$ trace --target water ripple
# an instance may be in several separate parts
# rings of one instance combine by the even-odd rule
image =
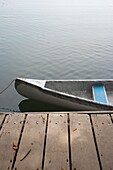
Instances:
[[[66,1],[62,0],[53,0],[55,1],[47,0],[40,1],[32,0],[34,1],[29,0],[29,2],[16,0],[12,0],[12,4],[10,1],[0,1],[0,2],[0,76],[1,80],[0,89],[1,89],[15,77],[22,75],[26,77],[42,79],[84,79],[107,78],[113,78],[113,71],[112,67],[113,59],[113,2],[110,0],[107,2],[106,0],[100,1],[96,0],[89,4],[89,0]],[[13,86],[7,93],[0,98],[1,104],[0,108],[15,108],[17,111],[19,100],[20,102],[21,97],[16,94]]]

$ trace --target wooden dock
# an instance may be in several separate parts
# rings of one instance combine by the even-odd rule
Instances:
[[[107,112],[69,112],[39,113],[0,113],[0,170],[49,170],[113,170],[113,112]]]

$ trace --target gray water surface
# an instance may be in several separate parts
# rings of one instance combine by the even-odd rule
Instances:
[[[0,91],[6,87],[9,83],[17,77],[24,77],[40,79],[102,79],[106,78],[110,79],[113,78],[113,0],[41,0],[0,0]],[[20,102],[25,99],[15,92],[14,83],[2,94],[0,94],[0,111],[20,110],[19,105]]]

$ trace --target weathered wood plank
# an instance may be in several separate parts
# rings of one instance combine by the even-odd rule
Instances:
[[[27,118],[23,134],[19,149],[19,150],[16,161],[14,170],[15,169],[22,170],[30,170],[35,169],[33,170],[41,169],[41,167],[43,151],[44,135],[45,131],[46,119],[47,115],[45,114],[29,114]],[[27,154],[29,155],[26,155]]]
[[[112,123],[109,115],[101,115],[97,114],[99,115],[92,115],[93,125],[94,125],[94,129],[96,136],[97,143],[100,157],[101,161],[102,167],[103,170],[113,170],[113,125]]]
[[[68,170],[69,168],[69,163],[68,146],[68,137],[67,120],[67,115],[65,114],[50,114],[49,117],[48,131],[47,136],[47,143],[46,148],[45,163],[44,170],[56,170],[54,169],[63,170]]]
[[[70,114],[70,128],[72,152],[72,169],[81,170],[100,170],[99,165],[96,150],[92,133],[92,131],[89,116],[87,115],[80,115]]]
[[[112,124],[113,122],[113,114],[111,114],[112,120]]]
[[[4,119],[5,115],[4,114],[0,114],[0,128],[1,126],[1,125]]]
[[[24,119],[24,115],[14,114],[16,115],[11,115],[7,116],[2,128],[0,132],[0,137],[1,135],[0,140],[0,170],[6,170],[11,168],[14,157],[16,150],[14,150],[13,148],[13,144],[17,146],[21,130],[22,126],[22,122]],[[16,149],[16,147],[14,148]]]

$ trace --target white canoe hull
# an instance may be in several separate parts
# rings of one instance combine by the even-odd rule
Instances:
[[[82,97],[82,95],[80,96],[81,97],[70,94],[64,92],[58,91],[55,89],[54,91],[54,87],[51,89],[47,87],[46,86],[47,81],[43,80],[26,79],[22,78],[17,78],[15,81],[15,87],[18,93],[27,98],[43,102],[53,104],[60,107],[63,107],[68,110],[113,110],[113,105],[109,104],[105,104],[93,101],[92,99]],[[86,84],[90,84],[87,80],[81,81],[71,80],[71,85],[73,82],[76,87],[76,81],[78,83],[77,87],[78,86],[82,86],[81,84],[85,85],[84,86],[84,87],[86,86],[85,83],[86,81]],[[59,81],[61,83],[59,83],[60,84],[62,84],[67,81]],[[104,80],[102,81],[101,79],[101,82],[106,83],[106,81]],[[94,83],[98,82],[95,80],[94,80]],[[112,83],[111,79],[108,83],[110,82]],[[51,80],[50,84],[52,85],[52,82]],[[54,82],[53,84],[55,84],[55,80]],[[58,81],[57,81],[57,85],[58,83]],[[91,82],[92,84],[93,82],[93,81]],[[79,81],[80,83],[80,85],[79,85]]]

